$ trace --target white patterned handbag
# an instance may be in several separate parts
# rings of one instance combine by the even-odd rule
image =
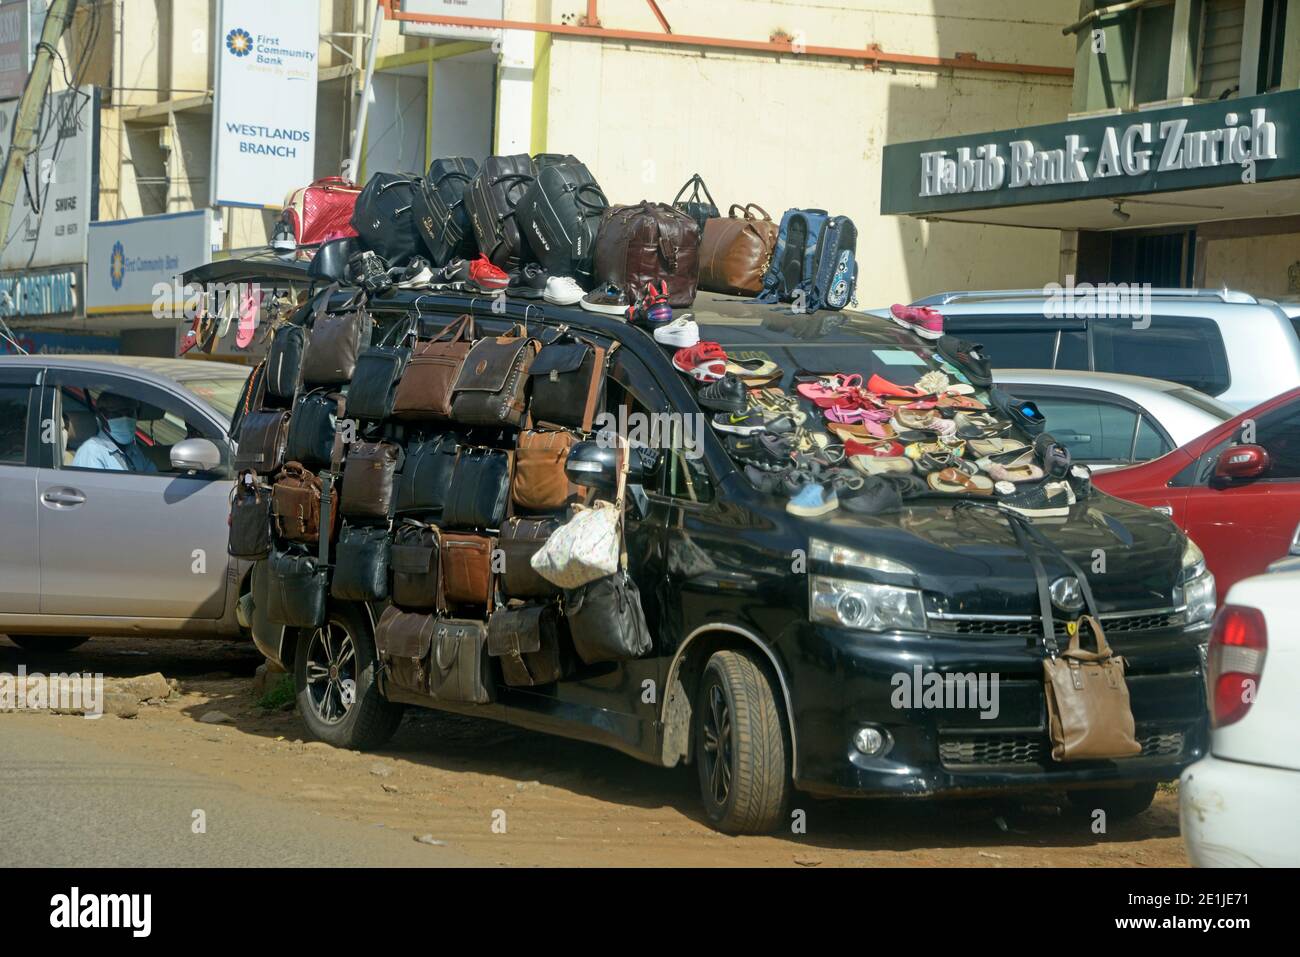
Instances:
[[[628,464],[628,452],[620,446],[619,465],[615,502],[599,501],[592,506],[574,505],[572,518],[553,533],[531,559],[531,566],[539,575],[560,588],[573,589],[613,574],[619,570],[622,557],[622,519]]]

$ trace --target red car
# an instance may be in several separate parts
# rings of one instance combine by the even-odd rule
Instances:
[[[1300,554],[1300,389],[1292,390],[1264,403],[1162,457],[1137,466],[1095,474],[1093,484],[1110,494],[1167,513],[1201,549],[1222,597],[1236,581],[1264,572],[1269,564],[1290,554]]]

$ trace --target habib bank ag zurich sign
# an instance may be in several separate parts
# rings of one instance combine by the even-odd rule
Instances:
[[[1230,111],[1223,115],[1222,125],[1206,129],[1188,129],[1192,122],[1186,117],[1139,121],[1123,125],[1108,125],[1102,130],[1099,145],[1086,145],[1082,133],[1065,133],[1058,148],[1044,148],[1024,138],[1003,145],[996,142],[920,153],[922,198],[982,193],[1000,190],[1088,183],[1092,181],[1218,167],[1241,167],[1243,182],[1255,182],[1255,162],[1277,159],[1278,132],[1263,106],[1246,112]]]

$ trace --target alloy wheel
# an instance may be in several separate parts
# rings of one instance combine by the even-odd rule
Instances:
[[[347,716],[356,700],[357,661],[355,648],[351,634],[339,624],[330,621],[315,631],[309,644],[306,666],[306,678],[309,701],[316,715],[326,724],[337,724]]]
[[[732,768],[732,731],[731,716],[723,690],[716,684],[709,688],[709,706],[704,718],[704,759],[712,797],[718,806],[724,806],[730,796]]]

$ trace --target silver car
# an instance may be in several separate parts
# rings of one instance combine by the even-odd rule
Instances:
[[[1056,370],[994,369],[995,382],[1019,398],[1034,400],[1046,417],[1048,431],[1071,450],[1073,460],[1089,465],[1094,471],[1139,463],[1164,455],[1237,415],[1236,411],[1224,403],[1178,383],[1121,374]]]
[[[173,635],[227,637],[240,635],[236,608],[250,565],[228,557],[226,549],[233,446],[227,434],[249,368],[225,363],[136,357],[0,356],[0,596],[0,632],[24,647],[68,650],[92,635]],[[128,408],[132,413],[112,420],[129,431],[126,456],[108,440],[112,426],[104,409]]]

